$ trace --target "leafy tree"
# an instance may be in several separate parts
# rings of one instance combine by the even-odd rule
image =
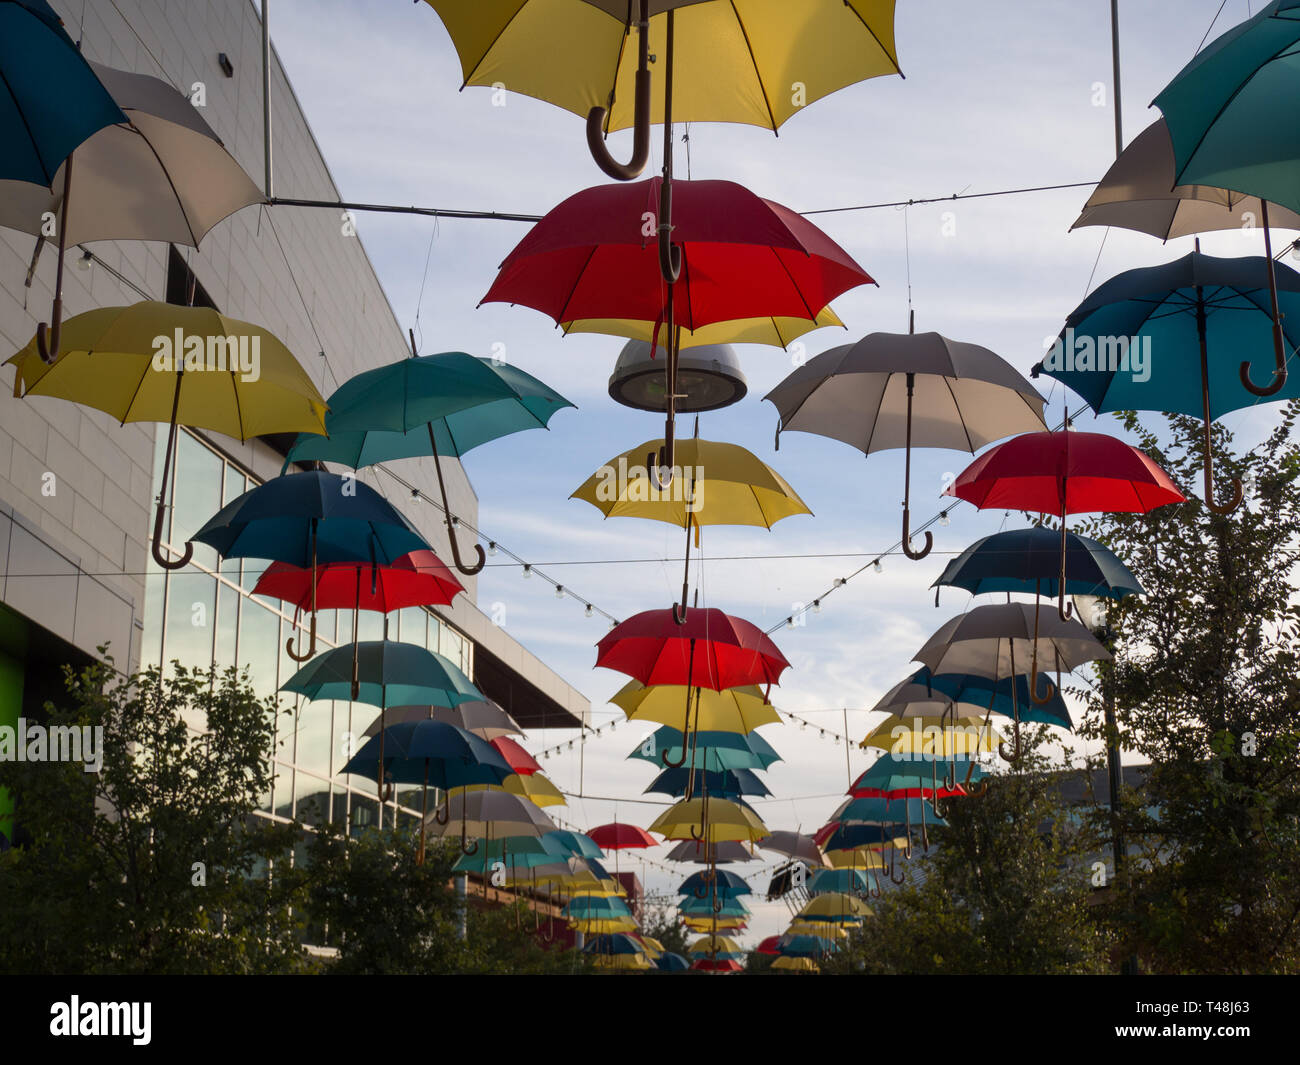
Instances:
[[[641,927],[645,935],[656,940],[662,944],[666,951],[686,957],[689,943],[689,935],[677,909],[675,898],[664,895],[650,895],[643,898]]]
[[[1225,453],[1230,434],[1215,426],[1220,493],[1225,494],[1229,476],[1245,480],[1248,502],[1228,516],[1215,515],[1201,501],[1202,424],[1194,418],[1168,417],[1159,435],[1128,413],[1120,420],[1189,497],[1187,503],[1157,509],[1148,515],[1105,515],[1088,530],[1127,563],[1147,591],[1109,611],[1117,662],[1101,671],[1101,683],[1085,694],[1090,710],[1083,734],[1103,737],[1102,708],[1107,694],[1113,699],[1124,748],[1151,762],[1143,798],[1127,795],[1120,823],[1127,837],[1145,850],[1133,875],[1120,882],[1110,916],[1123,935],[1125,953],[1138,952],[1144,968],[1172,972],[1295,973],[1300,967],[1300,613],[1294,602],[1293,580],[1300,555],[1300,447],[1291,439],[1300,404],[1292,402],[1275,430],[1252,452],[1238,458]]]
[[[0,970],[16,973],[232,973],[295,971],[305,964],[285,893],[278,880],[252,874],[286,855],[290,838],[284,829],[251,816],[272,783],[268,758],[274,735],[274,701],[258,702],[246,680],[234,671],[192,670],[179,666],[165,682],[156,668],[123,680],[107,658],[77,673],[65,668],[68,695],[65,708],[46,704],[47,726],[102,729],[102,769],[92,774],[76,761],[0,762],[0,786],[12,789],[28,844],[0,854]]]

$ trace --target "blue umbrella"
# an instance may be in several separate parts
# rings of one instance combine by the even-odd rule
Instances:
[[[591,859],[604,857],[604,853],[601,849],[588,835],[570,830],[560,829],[546,833],[542,838],[555,840],[576,856]]]
[[[861,823],[841,823],[822,844],[823,850],[852,850],[887,844],[901,834],[894,828],[889,826]]]
[[[1267,351],[1273,326],[1268,275],[1270,261],[1260,257],[1218,258],[1196,252],[1160,266],[1125,271],[1101,285],[1069,315],[1056,346],[1034,372],[1046,372],[1080,394],[1097,413],[1120,410],[1155,410],[1201,417],[1204,421],[1205,501],[1214,513],[1228,513],[1241,503],[1242,487],[1234,481],[1234,499],[1220,506],[1213,498],[1210,424],[1226,413],[1255,405],[1262,394],[1274,395],[1278,400],[1300,398],[1300,381],[1280,372],[1270,391],[1249,385],[1250,355]],[[1277,268],[1276,284],[1285,340],[1293,352],[1300,343],[1300,274],[1285,266]]]
[[[781,955],[793,957],[817,957],[825,955],[836,948],[834,942],[826,937],[804,934],[798,935],[783,935],[778,942],[778,951]]]
[[[753,771],[746,769],[735,769],[724,771],[696,771],[695,788],[712,796],[733,799],[746,795],[768,796],[772,793]],[[686,794],[689,779],[692,771],[684,767],[667,769],[660,773],[645,790],[645,794],[657,793],[680,797]]]
[[[846,824],[902,825],[926,817],[926,801],[921,798],[891,798],[868,796],[848,799],[832,814],[830,820]],[[946,821],[931,815],[936,824],[946,825]]]
[[[865,873],[856,869],[822,869],[815,872],[807,887],[808,894],[813,896],[830,893],[838,893],[862,896],[868,894],[869,886]]]
[[[351,476],[315,471],[279,476],[238,496],[211,517],[192,539],[209,545],[225,558],[249,557],[277,561],[313,570],[310,645],[304,652],[286,648],[295,661],[305,661],[314,654],[316,645],[316,566],[336,562],[366,562],[386,566],[415,550],[432,550],[412,524],[376,491]]]
[[[772,763],[781,759],[775,750],[756,732],[745,734],[715,731],[703,731],[693,734],[694,756],[690,762],[695,768],[715,772],[737,769],[767,769]],[[668,726],[661,726],[628,756],[660,765],[662,755],[665,751],[669,762],[684,760],[691,753],[684,749],[681,730]]]
[[[681,955],[670,952],[663,952],[653,963],[656,969],[665,972],[673,972],[686,971],[690,969],[690,962]]]
[[[1059,590],[1060,556],[1059,533],[1042,525],[995,534],[978,540],[950,562],[932,586],[936,589],[936,607],[941,586],[959,587],[975,595],[993,593],[1018,592],[1057,597]],[[1067,532],[1065,594],[1086,595],[1119,599],[1130,594],[1142,594],[1143,590],[1135,577],[1114,554],[1096,541]]]
[[[717,896],[725,898],[736,898],[743,895],[752,894],[752,890],[746,881],[736,874],[726,870],[714,870],[695,873],[686,879],[679,888],[677,893],[684,896],[690,895],[698,899],[704,899],[716,892]]]
[[[634,954],[644,953],[646,947],[626,933],[602,933],[594,935],[587,939],[583,951],[589,954],[603,955]]]
[[[1051,698],[1040,704],[1031,700],[1028,676],[1024,673],[995,680],[970,674],[951,673],[933,675],[927,667],[922,667],[910,676],[909,680],[931,692],[938,692],[958,703],[963,703],[1013,718],[1019,707],[1019,720],[1056,725],[1072,731],[1072,721],[1067,707],[1059,691],[1054,689]]]
[[[555,412],[574,405],[531,375],[505,363],[457,352],[410,358],[355,375],[330,396],[325,426],[328,437],[300,434],[290,449],[285,463],[313,460],[335,461],[357,468],[383,461],[430,456],[434,457],[455,565],[462,573],[473,575],[482,569],[486,559],[481,545],[476,545],[478,560],[471,568],[463,563],[454,531],[440,461],[442,455],[458,458],[481,444],[527,429],[544,428]]]
[[[76,147],[101,128],[128,121],[63,28],[60,19],[45,0],[0,0],[0,146],[0,179],[50,186],[59,168]],[[65,168],[65,197],[67,175],[71,167]]]

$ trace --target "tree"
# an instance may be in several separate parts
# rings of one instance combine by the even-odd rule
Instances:
[[[1237,458],[1226,452],[1232,437],[1221,427],[1214,428],[1220,484],[1235,476],[1250,486],[1247,503],[1229,515],[1214,515],[1195,494],[1202,468],[1201,422],[1188,417],[1168,417],[1160,435],[1127,413],[1120,421],[1187,494],[1188,502],[1142,515],[1108,515],[1091,523],[1088,530],[1127,563],[1147,591],[1112,608],[1108,621],[1115,634],[1116,662],[1103,671],[1103,684],[1084,694],[1090,710],[1083,734],[1100,738],[1103,688],[1112,696],[1124,748],[1144,756],[1151,764],[1142,799],[1127,795],[1120,823],[1127,837],[1144,847],[1134,874],[1119,883],[1110,916],[1145,968],[1171,972],[1300,972],[1300,663],[1300,619],[1292,584],[1300,551],[1300,447],[1291,440],[1300,404],[1291,402],[1275,430],[1251,453]]]
[[[16,973],[241,973],[294,971],[305,964],[285,892],[277,878],[253,875],[270,863],[286,860],[291,837],[284,829],[252,816],[270,785],[275,703],[257,701],[244,675],[176,666],[174,677],[164,680],[156,668],[125,679],[115,673],[109,658],[77,673],[65,668],[68,696],[65,709],[47,703],[45,727],[99,730],[102,762],[99,772],[87,772],[83,761],[0,761],[0,786],[11,789],[28,844],[0,854],[0,969]]]
[[[645,935],[658,941],[666,951],[686,957],[688,948],[688,934],[675,904],[676,900],[672,897],[661,895],[648,895],[643,899],[641,927]]]

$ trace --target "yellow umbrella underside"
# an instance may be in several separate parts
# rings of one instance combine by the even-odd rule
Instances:
[[[707,689],[699,689],[698,721],[693,697],[691,707],[692,727],[704,731],[720,731],[746,734],[765,724],[779,723],[780,717],[774,707],[764,702],[761,688],[752,685],[717,692]],[[662,685],[646,687],[633,679],[610,699],[631,719],[667,725],[680,729],[684,720],[687,690],[684,686]]]
[[[825,852],[828,861],[832,869],[885,870],[885,864],[880,854],[865,848],[860,848],[855,850],[838,850]]]
[[[696,798],[677,803],[659,816],[648,829],[670,839],[696,839],[713,843],[727,841],[756,841],[770,835],[769,831],[752,811],[733,801],[721,799],[708,799],[707,824],[702,827],[705,799]]]
[[[804,957],[797,957],[781,956],[773,961],[771,968],[777,970],[801,973],[820,973],[820,968],[813,959]]]
[[[573,929],[588,934],[598,934],[628,932],[636,932],[637,926],[635,919],[630,916],[621,917],[589,918],[580,918],[570,919],[568,923]]]
[[[683,474],[662,490],[653,484],[645,464],[648,453],[658,454],[663,440],[650,440],[610,460],[587,479],[571,496],[595,505],[607,518],[625,516],[658,520],[684,529],[688,516],[696,527],[711,525],[748,525],[768,528],[789,515],[812,513],[784,479],[744,447],[729,443],[688,438],[676,441],[675,462]]]
[[[750,343],[785,348],[795,340],[813,330],[831,326],[845,328],[843,322],[829,305],[819,312],[815,320],[789,317],[769,317],[731,320],[715,323],[692,330],[678,327],[678,349],[709,345]],[[623,319],[586,319],[562,323],[561,328],[565,333],[595,333],[651,342],[655,327],[654,322]],[[666,343],[665,331],[661,327],[658,339],[660,345]]]
[[[983,728],[983,718],[977,715],[962,715],[955,718],[927,717],[903,718],[897,715],[891,715],[872,730],[859,745],[863,749],[871,747],[898,754],[927,754],[945,756],[995,750],[1000,738],[992,728]]]
[[[715,922],[714,917],[683,917],[683,923],[689,931],[700,933],[711,933],[716,927],[717,931],[732,931],[740,929],[746,925],[748,918],[743,916],[726,916],[718,915]]]
[[[776,129],[803,107],[849,85],[878,76],[900,73],[894,42],[894,0],[734,0],[728,3],[650,0],[649,51],[660,63],[651,65],[651,122],[663,123],[663,59],[667,54],[667,9],[674,9],[674,122],[731,122]],[[609,107],[606,132],[632,127],[639,46],[636,29],[627,30],[628,0],[592,0],[582,3],[547,0],[427,0],[444,22],[460,60],[465,85],[495,86],[542,100],[584,117],[593,106]]]
[[[732,953],[741,952],[742,948],[733,940],[726,936],[714,936],[710,935],[689,946],[688,953],[695,955],[705,955],[713,953]]]
[[[857,897],[843,893],[828,893],[816,897],[808,902],[798,914],[797,918],[824,917],[865,917],[871,914],[871,908],[865,901]]]
[[[786,935],[814,935],[833,940],[839,940],[848,939],[849,933],[845,928],[826,922],[794,921],[787,930]]]
[[[652,964],[644,953],[635,954],[612,954],[606,955],[600,954],[592,955],[594,968],[605,970],[638,971],[645,971],[653,968]]]
[[[508,777],[500,784],[473,784],[451,789],[451,794],[473,791],[483,791],[487,790],[502,791],[525,798],[540,807],[559,805],[567,805],[567,801],[552,782],[541,773],[535,773],[530,775],[514,774]]]
[[[323,434],[326,403],[302,366],[276,337],[263,328],[223,316],[211,309],[145,301],[133,305],[101,308],[78,315],[63,322],[59,354],[53,364],[43,362],[34,340],[6,362],[16,367],[14,395],[57,397],[104,411],[124,424],[130,422],[170,422],[178,383],[177,363],[171,356],[178,351],[180,392],[176,423],[210,430],[241,440],[273,433],[301,432]]]

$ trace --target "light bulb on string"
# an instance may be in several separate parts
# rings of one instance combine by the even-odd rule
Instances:
[[[532,567],[528,564],[524,564],[523,569],[523,577],[527,579],[531,578],[532,574]]]
[[[558,584],[555,587],[555,597],[562,600],[565,596],[564,586]]]
[[[488,554],[491,556],[495,556],[499,550],[495,541],[489,541],[488,546]]]
[[[881,573],[883,568],[880,559],[876,559],[873,563],[873,570],[877,573]]]
[[[947,527],[952,523],[947,510],[943,510],[940,514],[939,522],[942,527]]]

